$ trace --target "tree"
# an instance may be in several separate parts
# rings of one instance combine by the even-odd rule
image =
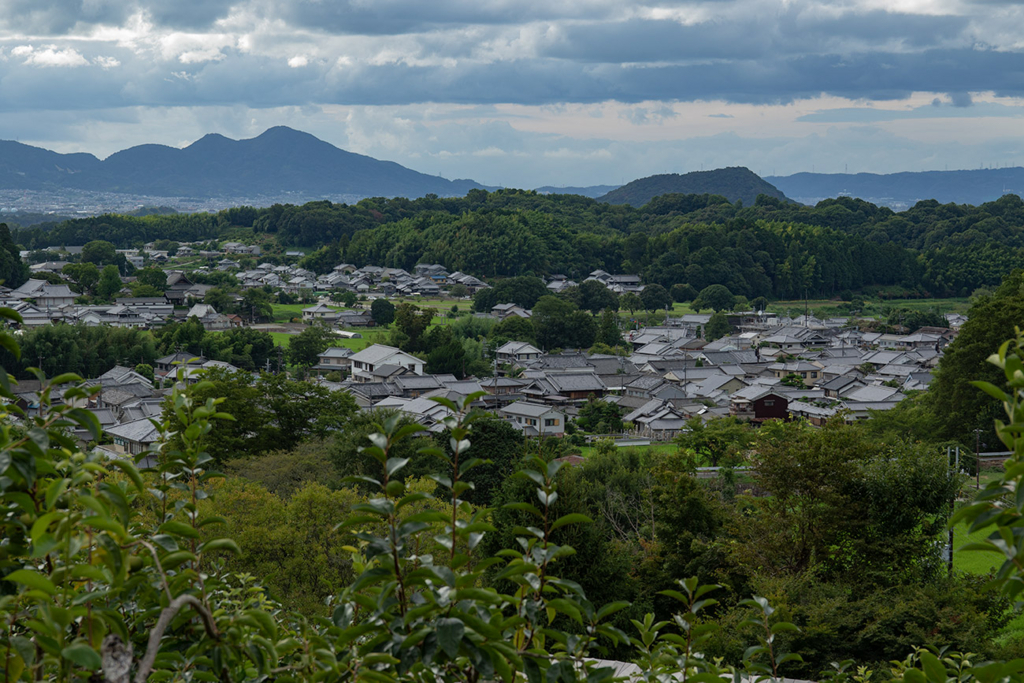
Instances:
[[[498,281],[491,287],[479,290],[474,296],[474,310],[481,312],[489,312],[495,305],[505,303],[514,303],[526,309],[531,309],[539,299],[549,293],[545,284],[540,278],[528,276],[506,278]]]
[[[723,311],[716,311],[711,317],[704,329],[704,336],[706,340],[713,341],[718,339],[731,333],[732,329]]]
[[[68,276],[81,287],[83,293],[87,294],[94,290],[100,279],[100,272],[94,263],[69,263],[63,267],[62,272]]]
[[[329,328],[322,324],[313,324],[306,328],[299,334],[291,338],[287,352],[287,359],[290,364],[303,368],[308,368],[318,363],[319,357],[337,338]]]
[[[423,350],[422,336],[430,325],[432,321],[432,314],[428,311],[423,311],[416,305],[402,302],[395,310],[395,316],[396,332],[401,333],[401,343],[397,344],[403,350],[410,352]]]
[[[250,322],[262,321],[271,319],[273,315],[273,307],[271,301],[271,295],[267,292],[260,288],[247,288],[242,295],[242,312],[249,314]]]
[[[395,319],[395,307],[389,300],[382,298],[376,298],[371,305],[371,315],[376,325],[385,327],[391,324]]]
[[[634,292],[627,292],[619,297],[619,304],[621,308],[629,311],[631,315],[636,311],[644,308],[644,304],[640,297]]]
[[[671,307],[672,299],[667,290],[659,284],[650,284],[645,286],[640,295],[641,300],[645,309],[652,311],[664,308],[667,309]]]
[[[570,313],[568,321],[569,329],[571,333],[566,339],[565,345],[579,349],[586,349],[591,347],[594,343],[597,333],[597,326],[594,317],[588,311],[577,310]]]
[[[999,407],[968,383],[975,379],[997,384],[1001,381],[1000,370],[985,361],[1004,340],[1014,337],[1014,328],[1024,322],[1024,298],[1020,294],[1024,285],[1024,271],[1016,270],[1005,278],[993,296],[981,296],[969,309],[968,318],[953,341],[945,349],[927,394],[927,400],[938,419],[938,438],[954,439],[964,444],[975,444],[974,429],[982,430],[981,441],[994,446],[998,441],[993,426],[999,415]]]
[[[155,381],[155,376],[153,367],[149,364],[142,363],[135,365],[134,371],[147,379],[152,383]]]
[[[0,283],[9,288],[17,288],[29,279],[29,265],[21,260],[19,247],[13,242],[8,226],[4,223],[0,223]]]
[[[605,309],[618,310],[619,305],[618,296],[601,282],[596,280],[588,280],[575,287],[569,288],[561,295],[571,301],[581,310],[588,311],[595,315]]]
[[[532,321],[535,328],[537,341],[544,350],[568,346],[573,346],[576,339],[573,331],[571,317],[575,310],[575,306],[570,302],[551,295],[547,295],[540,298],[533,309]]]
[[[101,266],[114,263],[117,256],[115,245],[110,242],[103,240],[94,240],[85,244],[81,253],[81,261],[86,262],[94,263],[98,266]]]
[[[610,309],[607,309],[602,312],[596,336],[596,341],[605,344],[610,347],[618,346],[624,343],[620,328],[618,315]]]
[[[350,308],[355,306],[358,301],[358,295],[354,292],[350,290],[337,290],[331,293],[331,300],[343,303],[345,306]]]
[[[728,288],[723,285],[715,284],[717,285],[711,285],[702,290],[696,299],[691,303],[691,307],[696,311],[703,309],[711,309],[715,311],[731,310],[735,302],[735,298]]]
[[[687,283],[677,283],[671,287],[670,292],[673,301],[680,303],[683,303],[691,301],[696,298],[698,294],[694,287]]]
[[[164,271],[158,268],[150,267],[140,269],[135,271],[134,276],[139,283],[150,286],[159,291],[162,292],[166,289],[167,275]]]
[[[576,422],[583,431],[605,434],[619,433],[623,431],[622,410],[615,404],[595,399],[592,395],[584,405],[580,407]]]
[[[225,313],[229,312],[233,305],[235,300],[234,294],[221,287],[214,287],[207,291],[202,302],[211,306],[217,311],[221,313]]]
[[[469,289],[465,284],[457,283],[451,287],[449,291],[450,296],[457,298],[463,298],[469,295]]]
[[[96,288],[97,294],[102,299],[109,300],[119,292],[123,284],[116,265],[106,265],[103,270]]]
[[[154,241],[154,249],[157,251],[166,251],[168,256],[172,257],[176,255],[179,248],[179,243],[168,239],[158,239]]]
[[[497,323],[494,327],[490,336],[494,338],[502,338],[509,340],[536,343],[536,328],[530,319],[512,315]]]

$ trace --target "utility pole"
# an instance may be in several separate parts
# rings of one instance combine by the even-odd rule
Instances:
[[[980,435],[982,431],[979,427],[973,430],[976,436],[975,464],[976,468],[976,487],[980,492],[980,468],[981,464],[980,455]]]

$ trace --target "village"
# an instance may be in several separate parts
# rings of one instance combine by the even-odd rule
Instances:
[[[706,421],[729,416],[755,424],[770,420],[804,419],[818,427],[839,414],[849,421],[869,419],[873,411],[888,411],[911,393],[927,390],[933,370],[965,317],[948,313],[949,328],[923,327],[910,334],[862,332],[847,318],[785,317],[762,311],[736,311],[725,314],[731,333],[709,342],[702,333],[711,319],[711,313],[690,313],[622,331],[626,345],[613,354],[563,348],[552,354],[527,341],[508,341],[491,350],[491,376],[456,378],[454,374],[428,373],[423,358],[383,343],[328,346],[309,370],[311,380],[331,390],[349,393],[362,410],[394,409],[437,431],[450,411],[430,398],[459,398],[482,392],[475,405],[496,413],[530,437],[563,437],[586,401],[614,404],[622,417],[623,432],[601,435],[629,445],[672,441],[695,418]],[[216,250],[179,246],[173,259],[164,251],[122,251],[133,265],[157,265],[166,268],[166,288],[161,297],[130,297],[131,277],[122,278],[126,287],[111,305],[78,305],[69,286],[32,278],[17,289],[0,291],[0,304],[18,311],[25,329],[50,324],[152,328],[195,318],[210,332],[246,327],[292,333],[308,325],[328,326],[339,339],[358,340],[376,325],[368,304],[378,299],[467,297],[489,286],[478,278],[434,264],[420,264],[410,273],[402,269],[341,263],[322,276],[297,266],[265,262],[244,270],[236,259],[259,257],[259,247],[229,241]],[[88,382],[101,388],[91,404],[118,453],[140,454],[160,438],[150,419],[160,414],[170,378],[194,384],[210,367],[242,372],[230,363],[179,352],[155,360],[155,382],[120,364]],[[255,324],[239,313],[223,314],[203,300],[212,287],[189,278],[214,271],[232,274],[241,290],[257,288],[316,301],[301,309],[301,319],[289,324]],[[599,282],[616,295],[644,291],[638,275],[613,275],[598,269],[583,280]],[[532,318],[530,309],[504,302],[471,315],[497,320]],[[554,295],[578,285],[565,275],[546,277],[546,289]],[[54,260],[31,265],[32,273],[61,274],[66,261]],[[354,308],[340,308],[330,295],[348,291],[362,299]],[[190,272],[175,268],[173,262],[198,256],[204,264]],[[34,386],[21,385],[18,395],[31,407]]]

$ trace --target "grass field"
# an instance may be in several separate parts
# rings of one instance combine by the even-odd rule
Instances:
[[[986,574],[1001,564],[1000,556],[992,553],[973,551],[959,551],[960,548],[969,543],[980,541],[988,535],[988,531],[980,531],[973,534],[968,534],[966,524],[961,523],[954,530],[954,567],[959,570],[975,574]]]
[[[965,298],[947,298],[943,299],[894,299],[881,302],[877,300],[869,300],[861,314],[864,317],[879,317],[883,308],[903,308],[928,311],[934,309],[943,314],[948,313],[966,313],[969,306],[969,300]],[[808,300],[806,306],[812,315],[821,315],[841,317],[848,315],[839,310],[838,305],[844,302],[829,300]],[[779,314],[802,315],[805,305],[804,300],[793,300],[791,301],[776,301],[769,304],[768,311]]]
[[[660,453],[674,453],[678,448],[676,444],[670,442],[668,443],[653,443],[648,446],[634,446],[628,447],[639,450]],[[584,457],[588,457],[592,455],[596,452],[596,448],[592,446],[584,446],[579,448],[579,454]]]

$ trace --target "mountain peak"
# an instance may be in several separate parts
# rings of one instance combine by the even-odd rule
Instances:
[[[731,202],[741,201],[746,205],[752,205],[759,194],[765,194],[788,202],[787,197],[779,190],[745,167],[728,167],[706,171],[697,171],[684,174],[663,174],[635,180],[600,197],[599,201],[615,204],[628,204],[634,206],[642,206],[657,196],[665,194],[711,194],[724,196]]]
[[[159,145],[139,145],[116,153],[101,162],[85,155],[65,155],[10,143],[11,150],[0,149],[0,189],[73,189],[168,197],[228,197],[245,198],[294,196],[306,199],[321,198],[349,201],[353,198],[376,196],[416,198],[428,194],[459,197],[479,184],[463,181],[457,182],[421,173],[392,162],[382,161],[342,150],[310,134],[284,126],[274,126],[255,138],[236,140],[212,132],[183,149]]]

